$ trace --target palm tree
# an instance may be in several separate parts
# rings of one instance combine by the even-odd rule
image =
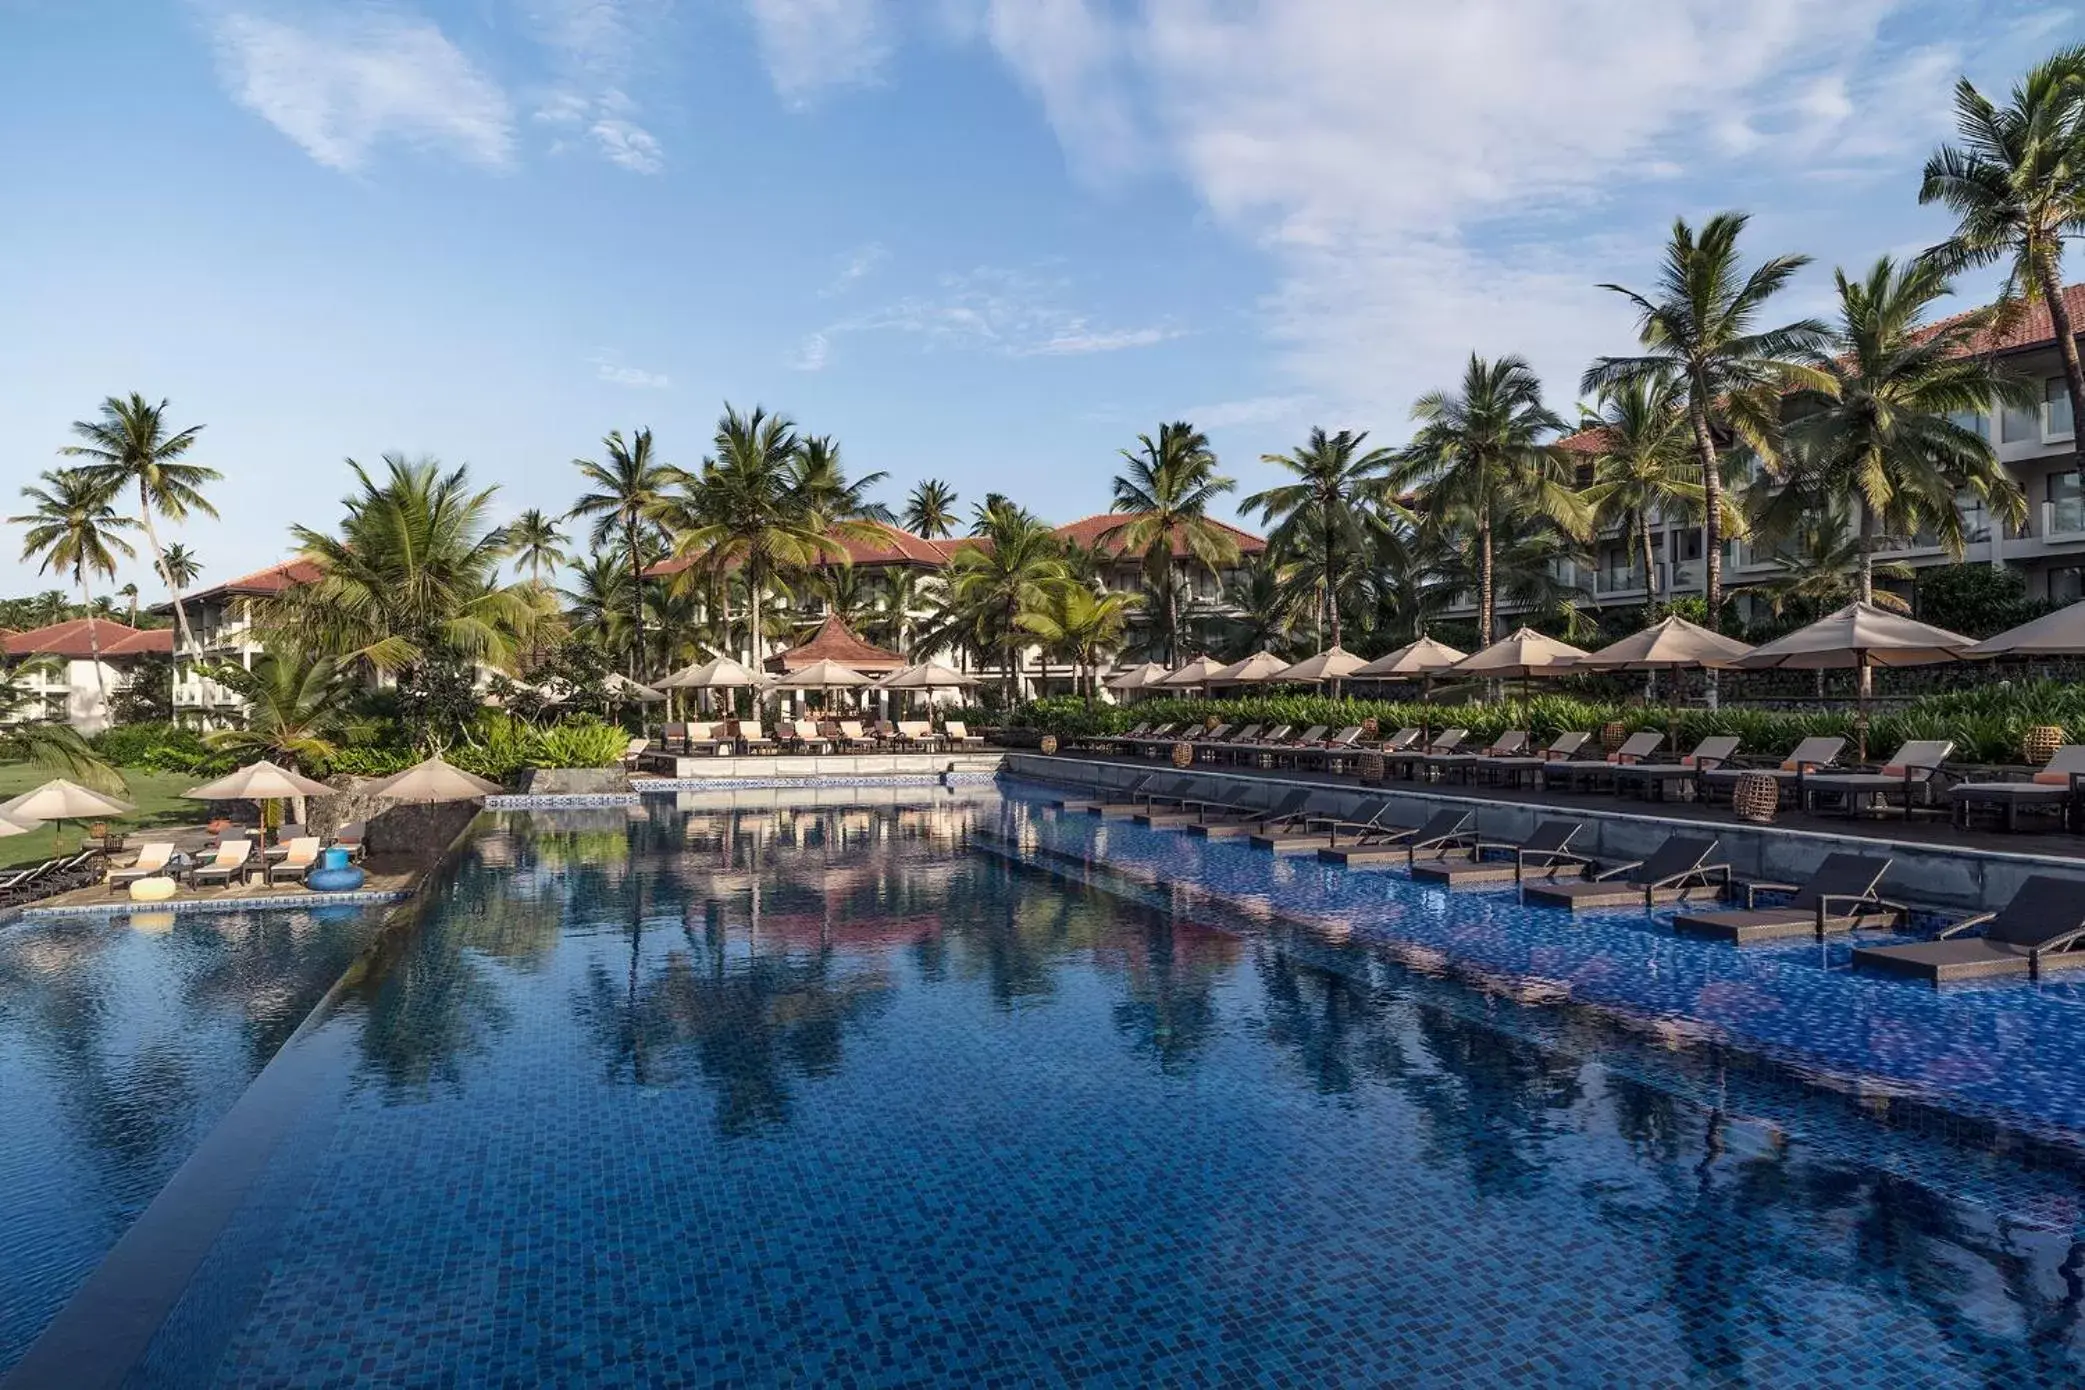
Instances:
[[[1224,597],[1228,612],[1220,626],[1227,637],[1222,649],[1236,660],[1261,650],[1280,652],[1288,646],[1299,615],[1301,594],[1287,566],[1270,550],[1248,560],[1227,577]]]
[[[1873,603],[1892,611],[1909,613],[1909,605],[1896,593],[1871,588],[1873,574],[1906,579],[1913,576],[1911,567],[1900,562],[1878,562],[1862,551],[1858,536],[1850,529],[1843,514],[1827,505],[1808,510],[1787,540],[1768,557],[1775,574],[1757,586],[1777,616],[1792,607],[1806,616],[1822,615],[1861,595],[1861,585],[1868,584]]]
[[[140,595],[138,587],[134,582],[126,582],[118,591],[118,596],[127,601],[127,624],[134,628],[136,625]]]
[[[1583,536],[1588,528],[1585,504],[1572,488],[1573,474],[1553,442],[1564,423],[1542,404],[1540,382],[1523,358],[1509,356],[1490,362],[1472,354],[1459,393],[1436,391],[1419,398],[1411,414],[1421,427],[1402,454],[1388,481],[1400,491],[1417,489],[1426,526],[1458,529],[1475,537],[1480,646],[1494,641],[1497,591],[1495,536],[1511,520],[1528,514],[1546,519],[1569,536]]]
[[[2085,377],[2063,288],[2063,242],[2085,232],[2085,47],[2069,47],[2038,64],[2011,93],[2007,105],[1999,108],[1964,77],[1956,84],[1955,107],[1959,145],[1941,147],[1925,164],[1920,203],[1941,203],[1958,217],[1951,237],[1927,253],[1946,273],[2006,261],[2007,271],[2000,297],[2008,318],[2021,307],[2041,304],[2047,308],[2064,372],[2073,421],[2085,422]],[[2075,431],[2076,466],[2085,471],[2085,427]]]
[[[909,494],[902,518],[904,528],[926,539],[941,539],[953,534],[956,522],[957,494],[946,482],[931,478],[921,481]]]
[[[32,674],[56,675],[62,664],[56,658],[37,656],[10,662],[0,657],[0,762],[27,763],[53,771],[98,790],[114,792],[124,789],[123,779],[68,722],[49,716],[43,706],[43,695],[28,686],[25,678]]]
[[[315,582],[291,587],[267,603],[263,620],[281,636],[311,653],[393,674],[435,654],[510,670],[518,645],[549,612],[547,597],[529,585],[498,583],[506,551],[506,536],[490,522],[498,487],[473,488],[466,466],[444,471],[436,461],[386,453],[381,479],[349,459],[360,492],[345,499],[346,514],[337,535],[293,525],[301,556],[321,571]]]
[[[1712,216],[1697,232],[1684,221],[1676,219],[1653,299],[1612,283],[1600,286],[1624,296],[1637,308],[1641,356],[1600,358],[1585,373],[1580,390],[1593,395],[1635,381],[1673,379],[1682,394],[1703,482],[1704,549],[1708,627],[1719,626],[1723,594],[1721,552],[1726,531],[1717,433],[1726,431],[1747,443],[1761,459],[1772,461],[1781,396],[1794,386],[1826,384],[1810,366],[1827,345],[1828,329],[1808,319],[1761,331],[1755,326],[1764,306],[1811,258],[1799,255],[1775,256],[1745,275],[1738,259],[1737,242],[1749,219],[1746,214],[1727,212]]]
[[[1235,534],[1207,514],[1214,499],[1235,489],[1235,479],[1216,474],[1217,461],[1206,436],[1187,422],[1163,423],[1156,438],[1140,434],[1138,449],[1120,451],[1128,469],[1114,478],[1112,510],[1127,518],[1101,532],[1095,542],[1119,553],[1143,555],[1147,582],[1158,597],[1159,633],[1169,665],[1178,662],[1181,613],[1179,585],[1181,561],[1215,574],[1238,558]]]
[[[1619,525],[1625,545],[1636,549],[1645,577],[1647,599],[1655,606],[1659,597],[1658,575],[1651,542],[1652,517],[1661,518],[1668,528],[1697,513],[1704,496],[1682,394],[1676,382],[1669,377],[1642,377],[1610,388],[1601,395],[1601,411],[1591,425],[1599,446],[1593,462],[1593,482],[1581,495],[1599,525]]]
[[[95,576],[113,580],[119,556],[132,557],[136,551],[119,533],[138,524],[118,514],[112,505],[113,488],[105,475],[98,477],[81,468],[43,472],[43,487],[27,486],[20,493],[35,505],[32,512],[8,518],[12,524],[26,527],[21,555],[24,560],[40,557],[40,571],[67,574],[91,610],[93,602],[90,583]],[[98,691],[103,707],[107,704],[106,682],[100,655],[98,624],[90,619],[87,631]]]
[[[525,511],[504,529],[510,559],[537,584],[544,584],[547,575],[570,563],[571,556],[564,548],[565,536],[558,526],[558,518],[550,516],[540,509],[532,508]]]
[[[1019,662],[1024,638],[1019,615],[1042,607],[1049,589],[1064,578],[1056,537],[1048,527],[1018,507],[1002,502],[979,517],[989,546],[966,545],[953,556],[949,576],[951,604],[941,626],[926,639],[926,646],[938,646],[959,635],[981,652],[996,650],[1002,662],[1002,679],[1008,705],[1016,699]]]
[[[564,601],[566,617],[573,628],[597,636],[599,645],[610,652],[621,650],[629,638],[630,606],[626,595],[631,576],[619,557],[612,554],[595,552],[571,567],[572,585],[556,591]]]
[[[620,431],[611,431],[603,440],[607,463],[584,459],[572,460],[584,480],[596,489],[579,497],[568,516],[595,518],[589,540],[598,548],[620,532],[630,581],[626,594],[631,626],[627,636],[630,679],[640,676],[643,639],[643,578],[648,540],[657,531],[659,520],[669,504],[669,489],[681,477],[679,470],[654,459],[651,429],[639,428],[627,443]]]
[[[1997,315],[1990,309],[1927,326],[1927,310],[1952,290],[1939,262],[1927,259],[1900,265],[1885,255],[1857,282],[1836,271],[1841,314],[1823,370],[1829,385],[1803,390],[1790,399],[1786,432],[1804,493],[1828,499],[1850,498],[1855,508],[1859,598],[1873,602],[1873,557],[1880,534],[1933,533],[1957,560],[1966,546],[1957,499],[1965,491],[1977,497],[1992,514],[2019,524],[2026,516],[2026,500],[1983,433],[1958,424],[1950,415],[1973,415],[1997,401],[2022,404],[2038,400],[2038,392],[1972,348]]]
[[[341,662],[285,648],[259,657],[249,672],[235,663],[223,663],[211,677],[235,690],[248,702],[245,723],[241,728],[214,731],[205,736],[209,746],[243,755],[253,755],[308,769],[339,752],[333,738],[344,721],[354,686]]]
[[[157,567],[168,585],[184,649],[194,650],[179,583],[170,570],[154,524],[155,513],[179,523],[193,510],[214,517],[218,514],[202,493],[202,485],[219,480],[219,472],[183,458],[197,441],[203,426],[197,425],[169,432],[164,419],[169,401],[152,404],[135,391],[126,398],[106,397],[97,420],[73,422],[71,429],[84,443],[62,447],[60,455],[91,460],[80,469],[113,495],[134,485],[138,501],[137,521],[142,525]]]
[[[830,436],[806,436],[801,439],[793,464],[795,489],[804,505],[815,513],[835,519],[859,519],[894,524],[895,518],[888,505],[869,499],[868,492],[888,479],[888,473],[880,470],[850,481],[845,474],[837,442]]]
[[[183,543],[176,542],[167,546],[161,559],[165,578],[171,582],[177,590],[192,587],[201,574],[203,567],[193,551]]]
[[[1040,639],[1044,646],[1062,652],[1074,665],[1074,687],[1082,687],[1088,704],[1092,704],[1103,652],[1119,647],[1131,611],[1141,602],[1137,596],[1116,592],[1097,592],[1081,584],[1061,582],[1045,586],[1037,605],[1023,610],[1016,619],[1020,628]]]
[[[1393,451],[1382,448],[1362,450],[1368,434],[1344,429],[1329,437],[1322,428],[1314,428],[1306,444],[1286,455],[1264,454],[1261,461],[1289,470],[1299,481],[1258,492],[1242,502],[1243,511],[1258,512],[1273,526],[1267,539],[1271,548],[1303,565],[1322,597],[1325,626],[1331,646],[1341,646],[1342,636],[1339,596],[1348,567],[1365,552],[1366,512],[1388,501],[1384,480],[1395,459]],[[1307,527],[1315,534],[1307,540],[1303,533]]]
[[[676,554],[693,557],[718,575],[740,569],[748,587],[750,659],[757,668],[762,662],[766,637],[763,595],[787,573],[825,561],[845,562],[843,539],[877,540],[883,533],[874,521],[830,513],[835,495],[827,488],[823,496],[805,491],[798,458],[802,445],[792,420],[757,407],[744,415],[728,404],[714,437],[715,454],[687,484],[686,496],[671,512]]]

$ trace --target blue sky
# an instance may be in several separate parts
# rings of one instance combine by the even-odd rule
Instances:
[[[1395,443],[1416,394],[1453,381],[1470,350],[1530,356],[1567,415],[1586,359],[1629,346],[1627,313],[1597,282],[1647,283],[1670,218],[1749,208],[1756,253],[1803,249],[1820,261],[1789,300],[1789,316],[1826,309],[1830,267],[1926,246],[1946,225],[1914,201],[1918,165],[1947,127],[1947,89],[1959,74],[2000,85],[2056,44],[2085,39],[2078,7],[1997,0],[1643,0],[649,0],[0,0],[0,188],[0,444],[9,490],[52,463],[68,424],[116,390],[171,397],[178,422],[208,424],[198,457],[222,470],[219,520],[187,528],[212,581],[282,558],[291,520],[330,524],[349,480],[343,458],[430,453],[501,484],[504,509],[564,507],[576,490],[569,463],[611,429],[651,424],[666,458],[698,463],[722,402],[765,403],[838,438],[853,470],[889,470],[893,503],[920,476],[946,477],[968,500],[998,488],[1060,521],[1104,509],[1117,450],[1166,417],[1205,425],[1244,494],[1273,479],[1258,455],[1292,446],[1312,423],[1362,426]],[[41,588],[11,529],[0,540],[0,593]]]

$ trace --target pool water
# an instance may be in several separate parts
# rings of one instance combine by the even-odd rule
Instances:
[[[1030,804],[945,799],[902,808],[826,806],[490,816],[415,936],[285,1050],[325,1061],[326,1094],[300,1097],[296,1120],[130,1379],[176,1385],[1309,1383],[2074,1386],[2085,1372],[2085,1267],[2070,1170],[1967,1137],[1874,1125],[1870,1165],[1860,1110],[1710,1049],[1661,1046],[1428,972],[1365,932],[1216,907],[1165,909],[1052,872],[1043,813]]]
[[[348,966],[382,914],[336,907],[315,912],[197,914],[164,912],[16,922],[0,927],[0,1371],[12,1363]]]

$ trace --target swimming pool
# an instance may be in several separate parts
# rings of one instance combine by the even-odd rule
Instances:
[[[1467,984],[1357,929],[1210,904],[1144,905],[1137,886],[1074,882],[1069,826],[1021,800],[919,804],[488,818],[416,934],[291,1045],[254,1089],[261,1099],[297,1066],[278,1142],[133,1372],[134,1384],[819,1382],[1175,1382],[2069,1385],[2085,1364],[2085,1265],[2073,1170],[1977,1131],[1884,1125],[1786,1071]]]
[[[0,1371],[11,1364],[338,977],[367,939],[381,913],[336,908],[317,911],[211,914],[158,912],[42,921],[30,919],[0,926]]]

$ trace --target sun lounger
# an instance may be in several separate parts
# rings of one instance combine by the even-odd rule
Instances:
[[[1873,772],[1822,773],[1806,778],[1803,783],[1804,809],[1813,811],[1819,795],[1835,795],[1842,798],[1842,809],[1848,817],[1857,817],[1864,809],[1880,805],[1885,808],[1891,795],[1899,796],[1907,818],[1916,804],[1933,805],[1936,776],[1952,752],[1954,744],[1946,740],[1906,742],[1889,761]]]
[[[1245,797],[1252,789],[1230,785],[1213,776],[1190,775],[1179,787],[1177,795],[1168,795],[1146,806],[1131,817],[1137,824],[1150,828],[1180,829],[1197,820],[1206,812],[1217,814],[1246,805]]]
[[[198,888],[209,883],[217,883],[229,888],[245,870],[251,857],[252,841],[243,838],[221,841],[211,862],[194,868],[191,875],[191,883]]]
[[[46,890],[45,885],[51,881],[62,861],[54,858],[4,876],[0,876],[0,904],[9,903],[31,896],[39,896]]]
[[[1588,732],[1571,731],[1560,734],[1550,745],[1532,754],[1498,757],[1489,760],[1482,768],[1494,785],[1518,785],[1542,773],[1553,763],[1567,762],[1577,757],[1592,740]]]
[[[1959,828],[1966,828],[1974,807],[1997,807],[2006,831],[2018,829],[2018,813],[2022,808],[2055,809],[2069,828],[2077,831],[2085,821],[2085,801],[2081,801],[2081,784],[2085,784],[2085,745],[2067,745],[2059,748],[2044,767],[2025,780],[1964,782],[1949,789],[1954,823]]]
[[[1716,841],[1707,837],[1671,836],[1646,859],[1616,866],[1583,881],[1529,885],[1522,888],[1526,902],[1575,911],[1596,908],[1644,906],[1719,895],[1730,879],[1729,866],[1707,862],[1717,849]]]
[[[1664,742],[1664,734],[1654,731],[1642,731],[1628,736],[1614,751],[1599,759],[1572,761],[1544,770],[1543,778],[1545,787],[1561,784],[1571,791],[1597,791],[1614,785],[1618,769],[1643,762],[1655,755]]]
[[[771,754],[778,752],[778,745],[774,739],[766,735],[760,722],[756,720],[735,720],[732,729],[732,738],[741,754]]]
[[[1251,834],[1249,842],[1254,848],[1266,850],[1278,856],[1315,853],[1336,842],[1339,829],[1344,827],[1357,832],[1380,825],[1389,816],[1390,802],[1380,799],[1363,807],[1370,810],[1369,818],[1358,826],[1324,808],[1336,799],[1331,795],[1313,795],[1301,809],[1278,821],[1271,820]]]
[[[683,722],[671,722],[663,726],[661,742],[662,751],[669,755],[688,751],[688,742],[689,726]]]
[[[1469,847],[1473,857],[1461,861],[1437,860],[1412,864],[1413,878],[1453,888],[1524,881],[1528,877],[1555,879],[1581,876],[1592,861],[1570,850],[1571,843],[1584,828],[1579,821],[1549,820],[1539,823],[1525,841],[1517,844],[1477,841]]]
[[[302,882],[305,876],[316,866],[322,845],[318,837],[306,836],[292,840],[282,860],[268,867],[266,877],[269,884],[283,881]]]
[[[2038,875],[2027,878],[2003,909],[1965,919],[1926,942],[1856,949],[1851,957],[1854,967],[1910,976],[1934,983],[2024,974],[2037,977],[2046,972],[2085,966],[2085,952],[2078,947],[2085,934],[2085,881]],[[1978,925],[1984,928],[1981,936],[1963,935]]]
[[[306,827],[300,824],[288,823],[277,828],[274,834],[274,843],[261,850],[263,858],[272,862],[287,855],[290,843],[308,833]]]
[[[1354,869],[1400,863],[1411,865],[1419,856],[1434,857],[1444,851],[1467,849],[1475,843],[1472,813],[1467,810],[1447,809],[1436,812],[1418,827],[1407,827],[1384,824],[1364,825],[1332,825],[1329,843],[1317,849],[1319,859]],[[1341,831],[1348,832],[1345,844],[1341,842]]]
[[[114,892],[142,878],[165,875],[176,848],[171,842],[151,842],[142,846],[136,860],[129,866],[108,870],[106,880],[109,891]],[[4,891],[4,885],[0,885],[0,891]]]
[[[968,732],[966,721],[946,720],[943,727],[944,738],[950,748],[957,749],[983,749],[986,745],[986,740],[980,735],[974,735]]]
[[[1386,755],[1386,773],[1410,779],[1417,777],[1419,769],[1434,760],[1442,760],[1455,754],[1468,735],[1468,729],[1452,728],[1439,732],[1425,748],[1408,747]]]
[[[345,849],[351,861],[359,860],[364,854],[367,827],[365,822],[351,822],[341,827],[334,834],[331,847]]]
[[[1897,925],[1906,918],[1906,908],[1876,896],[1876,890],[1891,861],[1886,858],[1848,853],[1832,853],[1801,885],[1755,882],[1744,885],[1744,908],[1735,910],[1679,914],[1673,924],[1680,935],[1700,936],[1739,945],[1796,937],[1821,936],[1873,926]],[[1756,897],[1761,891],[1786,891],[1794,894],[1783,907],[1757,908]]]
[[[720,755],[727,754],[732,746],[731,740],[720,733],[721,726],[720,722],[700,722],[687,724],[685,736],[678,751],[689,754],[705,754]]]
[[[1423,731],[1417,727],[1403,727],[1380,740],[1376,750],[1386,753],[1399,751],[1412,747],[1423,737]]]
[[[1259,758],[1265,755],[1270,745],[1285,742],[1293,726],[1278,725],[1274,726],[1251,726],[1221,742],[1208,745],[1212,760],[1229,760],[1240,762]]]
[[[1713,735],[1701,739],[1693,751],[1673,763],[1640,762],[1616,767],[1614,776],[1617,793],[1633,787],[1646,799],[1665,800],[1669,785],[1675,782],[1695,783],[1703,772],[1727,763],[1734,757],[1741,742],[1740,736]]]
[[[1180,824],[1192,836],[1216,839],[1235,838],[1285,826],[1293,816],[1306,811],[1316,793],[1306,788],[1290,788],[1270,804],[1210,802],[1196,803],[1196,811]]]
[[[907,720],[896,723],[899,736],[909,747],[919,751],[935,751],[939,746],[940,741],[929,720]]]
[[[1110,803],[1104,798],[1066,798],[1053,801],[1054,808],[1072,814],[1100,814],[1102,809]],[[1153,772],[1140,773],[1125,789],[1113,794],[1118,800],[1125,798],[1133,799],[1160,774]]]
[[[1296,767],[1313,766],[1330,772],[1339,770],[1363,751],[1359,744],[1362,725],[1343,727],[1316,745],[1299,745],[1289,756]]]
[[[641,765],[643,756],[651,746],[651,739],[643,737],[633,737],[628,742],[622,758],[622,764],[626,770],[635,770]]]
[[[1452,777],[1466,783],[1474,780],[1485,765],[1494,759],[1517,757],[1525,753],[1529,742],[1529,732],[1522,730],[1510,730],[1502,733],[1483,749],[1478,751],[1452,753],[1438,761],[1437,767],[1443,777]],[[1435,761],[1429,758],[1427,766],[1436,766]]]
[[[1778,783],[1782,791],[1781,805],[1802,804],[1801,788],[1808,778],[1834,766],[1844,750],[1847,741],[1842,737],[1820,736],[1801,740],[1792,752],[1775,767],[1745,769],[1730,764],[1701,773],[1699,783],[1705,800],[1713,795],[1727,800],[1739,777],[1746,771],[1763,771]]]
[[[1111,819],[1131,818],[1157,807],[1177,805],[1193,796],[1208,785],[1207,780],[1160,773],[1148,779],[1124,801],[1101,802],[1092,813]]]

